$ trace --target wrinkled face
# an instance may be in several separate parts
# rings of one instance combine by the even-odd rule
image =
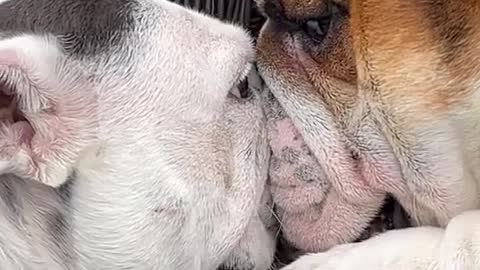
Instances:
[[[330,1],[294,1],[266,0],[259,3],[260,7],[267,15],[269,19],[263,28],[258,44],[258,55],[261,72],[264,77],[274,77],[293,85],[297,84],[303,91],[322,97],[336,117],[340,117],[353,107],[357,93],[357,78],[352,44],[349,32],[348,9],[344,5]],[[309,87],[303,87],[308,81]]]
[[[260,72],[270,90],[293,121],[289,125],[287,120],[279,120],[275,132],[281,139],[271,140],[274,157],[276,149],[289,149],[300,143],[303,136],[306,146],[312,150],[314,157],[305,156],[294,162],[290,161],[291,176],[276,176],[280,174],[288,174],[289,170],[279,168],[278,172],[272,171],[271,176],[273,185],[272,190],[275,202],[283,212],[281,216],[285,238],[295,247],[305,251],[313,252],[325,250],[339,244],[354,241],[360,236],[382,204],[384,194],[368,186],[354,164],[355,160],[343,135],[357,100],[357,77],[352,43],[349,32],[348,9],[343,5],[327,1],[259,1],[259,7],[269,17],[258,39],[258,64]],[[297,184],[296,192],[286,197],[280,186],[288,186],[285,180],[298,178],[296,171],[306,166],[314,173],[309,183]],[[316,147],[321,152],[326,152],[325,147],[332,151],[320,159],[312,146]],[[309,131],[322,142],[325,146],[315,142],[308,138]],[[287,138],[295,127],[300,131],[298,135]],[[309,114],[313,118],[322,119],[315,123],[308,123]],[[306,201],[307,205],[297,205],[292,202]],[[350,174],[353,178],[353,182],[345,181]],[[343,151],[344,156],[339,158],[337,153]],[[365,201],[360,201],[357,197],[362,197]],[[338,176],[338,182],[333,181]],[[342,185],[348,188],[342,190]]]
[[[424,2],[392,0],[385,1],[373,0],[317,0],[307,1],[285,0],[257,0],[258,6],[269,19],[262,31],[258,46],[258,59],[262,75],[267,78],[274,77],[290,84],[299,86],[308,80],[309,86],[305,91],[321,96],[336,117],[340,117],[350,110],[358,100],[359,90],[361,95],[373,88],[380,90],[383,101],[389,106],[401,101],[407,104],[420,104],[419,108],[409,109],[416,112],[418,118],[424,117],[423,113],[446,111],[447,106],[467,97],[468,92],[457,87],[446,93],[436,90],[453,80],[459,83],[468,79],[474,79],[478,48],[474,45],[479,33],[472,31],[479,20],[473,15],[480,7],[476,1],[457,2],[446,0],[442,1]]]
[[[477,44],[479,33],[474,30],[480,19],[474,15],[480,7],[477,1],[353,0],[316,0],[308,1],[286,0],[258,0],[257,4],[268,18],[258,40],[258,64],[260,72],[270,90],[282,106],[311,149],[332,186],[346,199],[359,205],[372,207],[372,201],[365,200],[370,192],[393,193],[409,213],[416,224],[445,225],[449,219],[463,210],[476,207],[475,191],[470,192],[470,178],[463,173],[466,165],[461,157],[467,149],[457,142],[456,133],[462,128],[450,129],[457,121],[449,122],[448,113],[456,110],[464,112],[478,87],[479,51]],[[346,224],[357,220],[343,218]]]

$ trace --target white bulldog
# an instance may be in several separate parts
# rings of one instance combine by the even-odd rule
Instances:
[[[114,269],[209,270],[218,268],[268,270],[273,260],[274,240],[268,193],[264,193],[269,157],[261,98],[253,89],[247,97],[239,96],[235,85],[246,78],[254,59],[254,51],[250,37],[239,27],[227,24],[169,2],[158,0],[9,0],[0,2],[0,240],[0,269],[73,269]]]

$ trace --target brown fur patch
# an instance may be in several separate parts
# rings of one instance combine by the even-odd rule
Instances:
[[[337,4],[349,11],[334,16],[329,33],[321,42],[313,42],[309,37],[309,31],[290,31],[285,28],[267,27],[262,31],[258,45],[258,57],[262,72],[278,95],[287,93],[290,100],[284,99],[284,103],[291,106],[296,100],[294,96],[307,97],[311,100],[290,113],[304,118],[305,111],[319,103],[335,116],[335,126],[341,129],[343,138],[351,149],[369,153],[363,149],[361,140],[374,134],[382,139],[378,144],[372,143],[369,151],[374,155],[391,148],[392,162],[399,162],[398,190],[390,191],[409,201],[412,197],[438,212],[431,212],[419,204],[412,206],[425,215],[417,219],[426,224],[444,224],[450,215],[455,215],[457,210],[449,206],[464,203],[463,198],[457,198],[454,189],[442,186],[457,180],[457,187],[462,189],[459,176],[437,174],[434,166],[445,167],[452,166],[465,171],[470,164],[468,160],[456,162],[446,159],[445,164],[439,165],[438,156],[446,154],[441,151],[453,145],[455,151],[471,153],[463,145],[479,145],[474,140],[479,133],[470,126],[476,125],[478,110],[478,90],[480,71],[480,29],[480,0],[335,0],[312,1],[278,0],[282,16],[293,22],[299,22],[321,10],[328,2]],[[422,187],[427,194],[432,190],[459,201],[449,204],[431,195],[434,204],[418,195]],[[324,128],[321,124],[300,127],[305,132]],[[437,135],[438,147],[427,142]],[[269,18],[270,27],[277,24],[274,18]],[[469,208],[467,201],[462,207]],[[363,128],[359,126],[371,122]],[[379,157],[380,167],[383,158]],[[430,163],[436,164],[431,166],[424,166]],[[292,46],[292,40],[298,41]]]
[[[304,48],[308,53],[309,57],[306,62],[300,63],[296,55],[292,55],[288,51],[289,49],[285,47],[284,40],[291,39],[295,36],[302,38],[300,33],[293,31],[289,31],[288,27],[282,26],[285,23],[280,18],[285,17],[284,13],[276,7],[274,11],[270,10],[265,13],[269,14],[274,13],[277,17],[271,17],[259,40],[259,43],[257,47],[259,51],[258,56],[263,62],[268,63],[277,70],[281,70],[285,80],[310,84],[309,88],[303,90],[310,91],[313,95],[318,95],[324,100],[340,121],[353,105],[357,96],[356,85],[357,80],[354,56],[348,31],[348,24],[347,15],[337,16],[332,22],[331,30],[323,42],[321,46],[311,42],[304,44]],[[266,9],[271,7],[266,3]]]
[[[349,9],[349,14],[342,24],[350,27],[339,27],[320,45],[310,50],[313,62],[308,71],[309,77],[316,86],[320,94],[325,92],[316,81],[324,81],[326,77],[332,77],[349,83],[356,83],[358,74],[359,86],[364,90],[373,91],[368,95],[377,93],[386,105],[400,102],[415,106],[416,115],[422,111],[428,114],[432,111],[442,111],[466,98],[469,94],[470,85],[465,81],[472,77],[479,67],[480,48],[476,41],[480,34],[475,27],[480,24],[480,2],[473,0],[460,1],[452,0],[353,0],[349,2],[342,0],[335,0],[334,2]],[[265,0],[259,5],[276,6],[276,12],[280,17],[295,21],[320,15],[327,4],[326,0],[299,1],[295,0]],[[277,50],[280,41],[289,30],[277,30],[282,37],[272,42],[271,50]],[[263,46],[263,52],[268,50]],[[335,96],[342,96],[338,92]]]
[[[426,20],[430,23],[429,26],[436,40],[438,40],[442,47],[442,57],[446,63],[450,63],[463,52],[468,43],[468,38],[473,31],[474,25],[471,24],[470,19],[471,15],[468,1],[437,1],[432,0],[422,2],[419,6],[425,15]]]
[[[435,11],[440,6],[447,7],[452,5],[445,1],[437,1],[437,5],[431,5],[431,1],[401,0],[382,1],[378,0],[353,0],[351,7],[351,32],[354,37],[354,47],[356,51],[359,75],[362,89],[380,93],[382,100],[387,104],[407,104],[416,115],[421,117],[422,113],[429,114],[433,111],[443,111],[456,102],[465,98],[467,86],[463,84],[463,78],[458,78],[452,70],[450,64],[454,63],[456,58],[463,59],[465,65],[465,54],[468,50],[466,39],[469,34],[465,22],[454,21],[445,14],[445,9],[441,12]],[[368,81],[376,81],[377,90],[368,85]],[[425,16],[425,9],[436,15]],[[432,27],[432,23],[437,23],[436,28]],[[418,7],[423,2],[423,8]],[[426,8],[427,3],[430,9]]]

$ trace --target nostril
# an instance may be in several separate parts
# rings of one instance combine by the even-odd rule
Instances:
[[[353,151],[351,151],[351,156],[354,161],[358,161],[360,158],[359,154],[357,152]]]

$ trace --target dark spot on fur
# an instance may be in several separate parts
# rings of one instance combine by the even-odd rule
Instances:
[[[304,143],[302,146],[302,150],[305,154],[309,156],[313,156],[313,155],[309,147]]]
[[[14,190],[12,190],[12,188],[9,183],[11,182],[7,181],[0,181],[0,198],[5,204],[9,211],[11,211],[12,217],[14,217],[18,216],[20,211],[19,207],[19,203],[15,194]],[[17,179],[11,179],[14,181]]]
[[[46,219],[48,228],[49,235],[52,239],[50,242],[54,244],[58,250],[62,253],[62,257],[69,261],[72,259],[72,253],[70,249],[64,247],[68,247],[68,242],[70,242],[70,238],[71,234],[69,230],[69,226],[67,218],[64,211],[56,209],[53,213],[48,214],[50,218]]]
[[[178,217],[183,216],[184,202],[180,200],[175,200],[177,201],[173,201],[166,205],[164,204],[156,206],[153,210],[154,215],[155,214],[164,215],[168,215],[174,217]]]
[[[266,113],[268,121],[271,121],[276,122],[284,119],[287,118],[286,112],[285,112],[283,108],[278,101],[273,95],[270,91],[267,93],[266,100]]]
[[[51,236],[56,240],[51,242],[57,244],[57,246],[60,250],[63,247],[64,243],[68,236],[68,233],[67,228],[68,228],[65,215],[60,211],[59,212],[58,210],[51,214],[51,215],[47,222],[48,222],[49,230],[47,231],[51,232]]]
[[[280,163],[281,163],[279,159],[276,157],[272,156],[271,158],[270,165],[271,170],[276,171],[280,169]]]
[[[68,203],[70,201],[71,197],[71,190],[77,178],[77,171],[74,169],[69,175],[64,183],[56,189],[57,192],[62,199],[64,203]]]
[[[351,151],[351,156],[354,161],[358,161],[360,158],[358,154],[359,153],[357,153],[353,151]]]
[[[245,265],[238,266],[236,265],[224,265],[220,266],[217,270],[251,270],[255,269],[255,267],[254,263],[250,262]]]
[[[318,176],[312,167],[307,165],[301,165],[300,167],[296,168],[294,172],[294,176],[298,179],[305,182],[314,182]]]
[[[294,164],[298,163],[300,154],[299,151],[297,151],[290,147],[283,147],[281,151],[281,157],[282,159],[290,164]]]

